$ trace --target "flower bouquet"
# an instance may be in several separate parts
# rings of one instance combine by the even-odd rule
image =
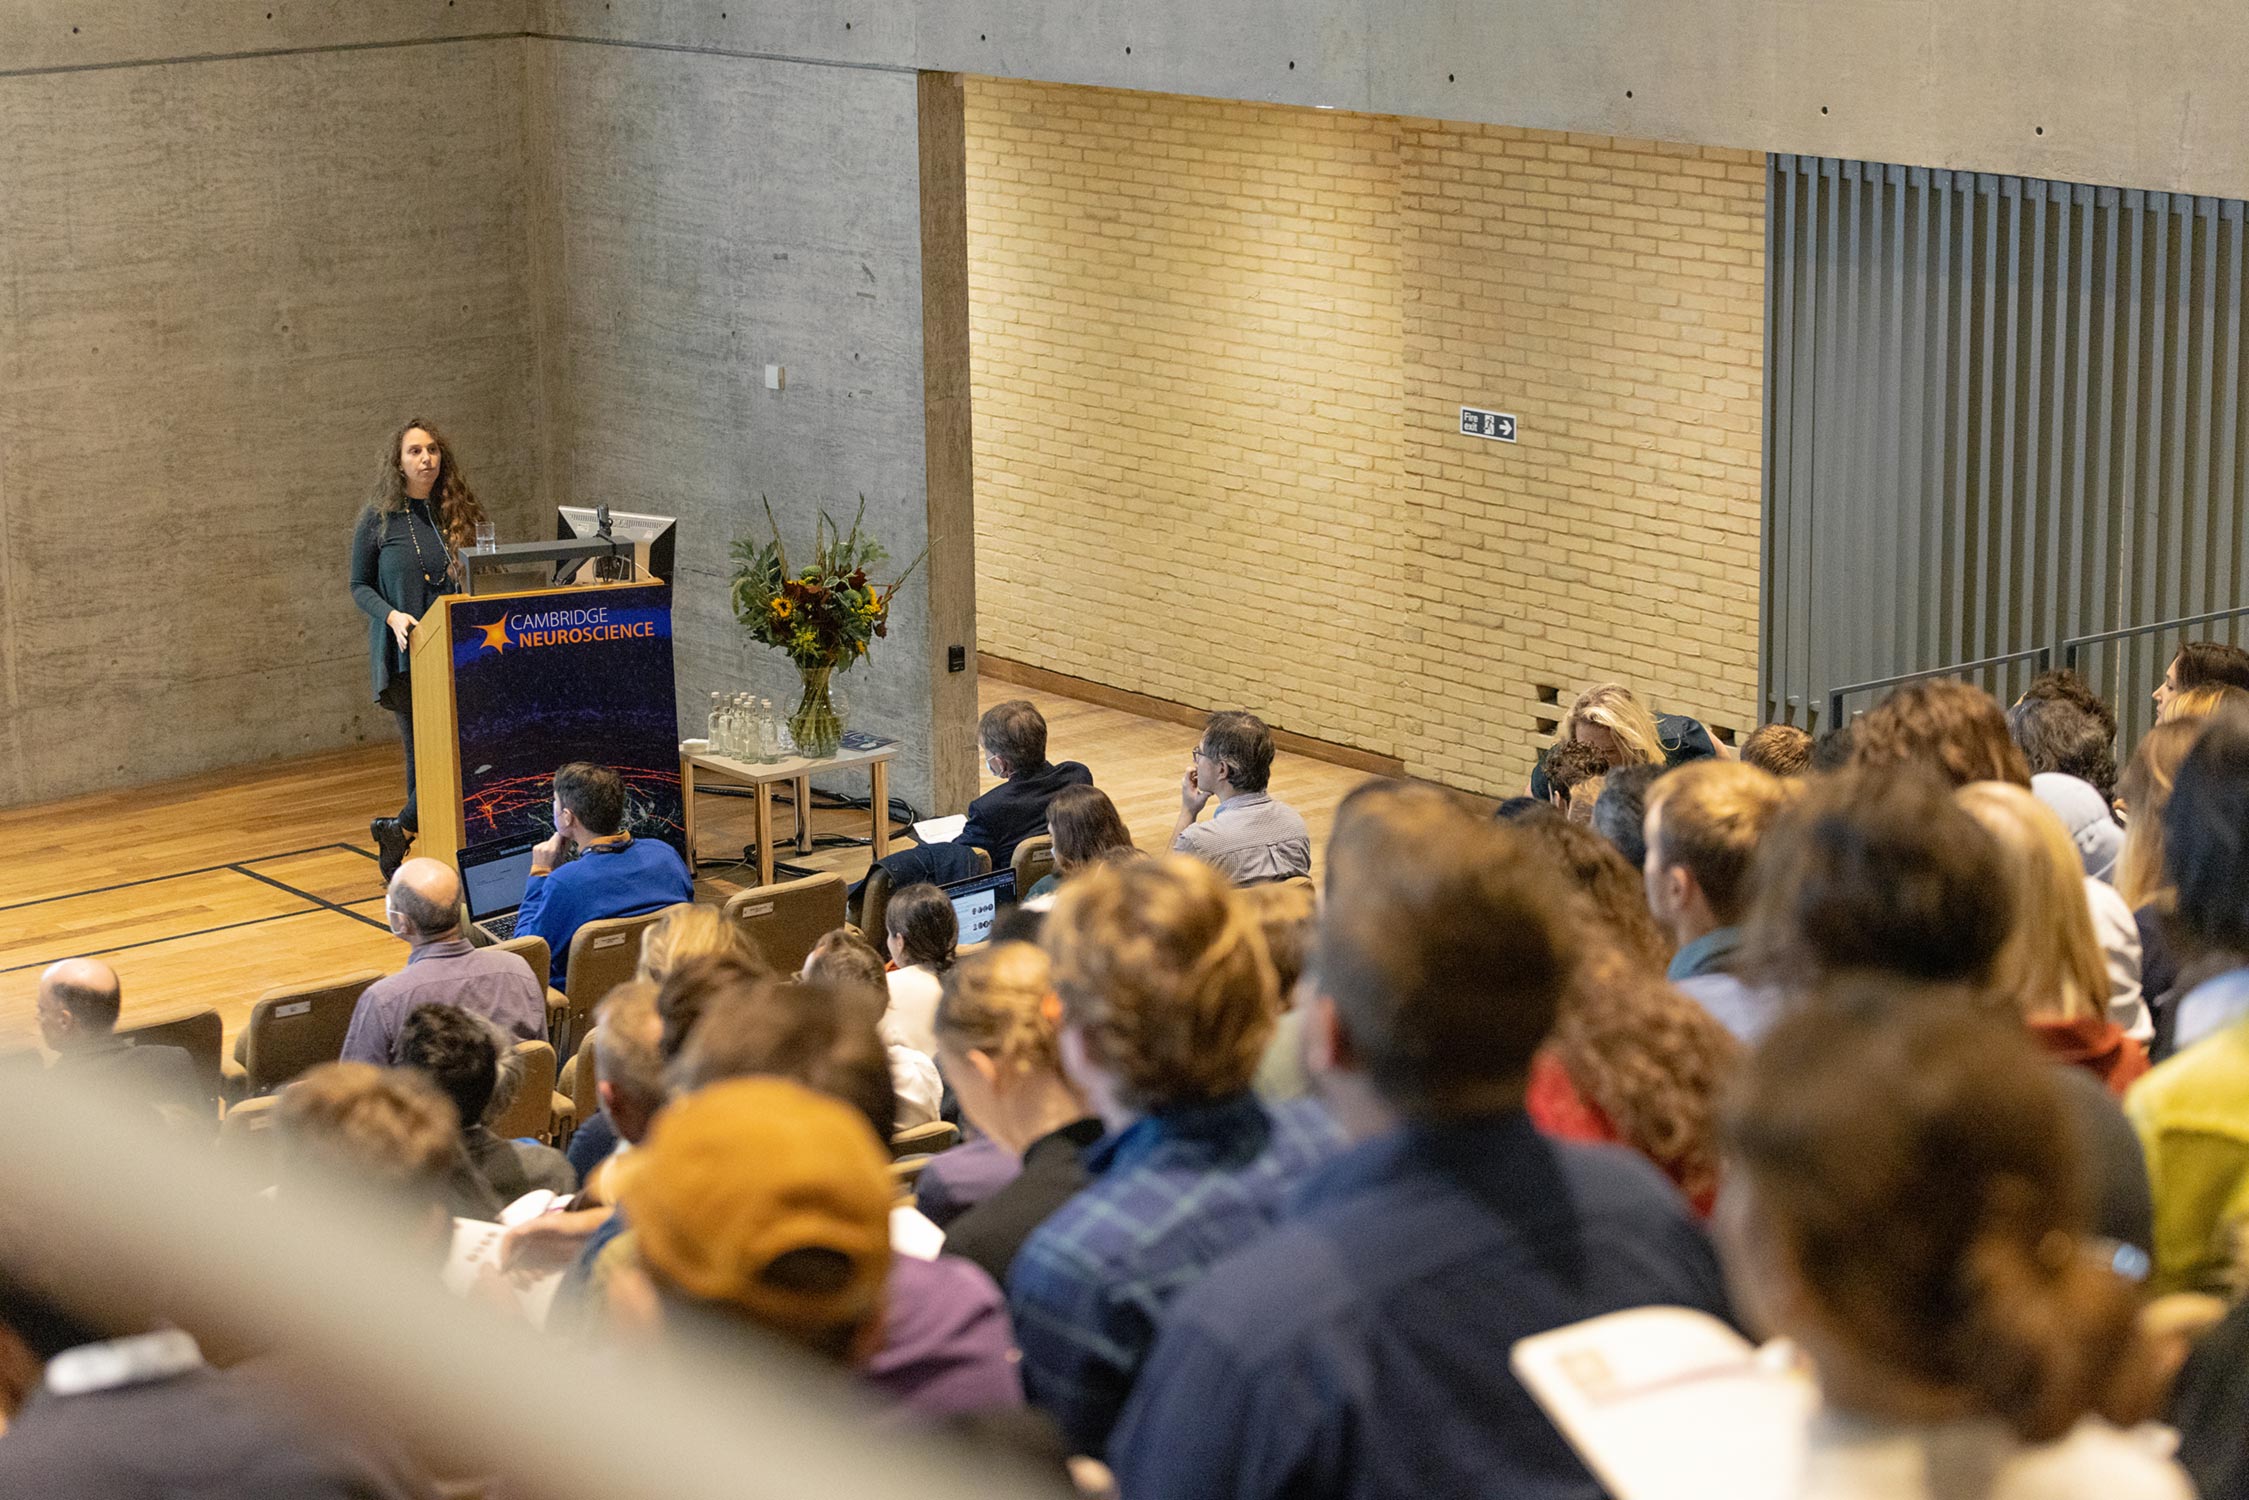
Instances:
[[[829,677],[868,655],[872,640],[886,637],[890,602],[926,556],[926,550],[888,584],[873,583],[869,570],[889,560],[886,548],[863,532],[864,496],[851,528],[845,533],[823,511],[818,518],[812,555],[804,567],[792,569],[769,502],[765,502],[769,536],[736,538],[730,553],[739,565],[732,579],[731,602],[737,621],[751,638],[785,653],[798,669],[804,694],[788,725],[803,754],[814,759],[835,755],[844,728],[829,696]]]

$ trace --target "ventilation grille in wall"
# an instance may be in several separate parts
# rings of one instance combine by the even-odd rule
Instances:
[[[2242,377],[2245,250],[2242,202],[1779,154],[1769,162],[1763,688],[1767,716],[1822,728],[1830,688],[2249,601],[2249,391]],[[2129,695],[2127,737],[2146,722],[2145,698],[2176,638],[2088,651],[2082,666],[2107,695]],[[2028,664],[1983,675],[1993,691],[2010,696],[2031,674]]]

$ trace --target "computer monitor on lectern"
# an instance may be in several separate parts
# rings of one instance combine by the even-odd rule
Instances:
[[[557,540],[591,539],[605,534],[602,526],[607,523],[606,535],[630,544],[635,580],[670,582],[673,577],[676,523],[673,517],[613,510],[602,507],[557,506]],[[596,567],[608,562],[604,559],[587,559],[560,573],[555,583],[592,582],[596,577]]]

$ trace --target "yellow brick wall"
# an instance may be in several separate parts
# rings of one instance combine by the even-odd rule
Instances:
[[[1535,752],[1540,689],[1621,676],[1672,709],[1746,727],[1755,694],[1763,177],[1755,155],[1048,85],[971,80],[967,108],[980,648],[1003,656],[1184,703],[1249,706],[1279,726],[1403,758],[1411,772],[1488,792],[1516,790]],[[1462,403],[1516,412],[1524,439],[1513,447],[1459,436]]]

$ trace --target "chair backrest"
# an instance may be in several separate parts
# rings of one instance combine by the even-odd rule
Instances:
[[[270,990],[257,1001],[244,1030],[243,1063],[248,1076],[248,1090],[255,1095],[270,1092],[315,1066],[338,1059],[354,1011],[363,991],[383,975],[371,972],[310,986]]]
[[[652,912],[644,915],[601,919],[583,924],[573,935],[570,945],[564,991],[569,1001],[568,1014],[554,1043],[557,1056],[572,1052],[590,1029],[592,1012],[613,987],[632,979],[639,960],[642,937],[662,913]]]
[[[861,934],[881,952],[887,952],[884,926],[887,907],[892,890],[892,884],[888,870],[878,862],[871,866],[863,886],[859,927]]]
[[[555,1051],[546,1041],[518,1041],[510,1051],[520,1061],[523,1074],[519,1088],[507,1111],[490,1122],[490,1128],[503,1138],[529,1138],[545,1141],[552,1132],[554,1086],[557,1072]]]
[[[224,1036],[223,1024],[216,1010],[209,1009],[174,1019],[119,1028],[116,1034],[137,1046],[171,1046],[185,1050],[193,1064],[208,1101],[215,1105],[222,1098],[222,1051]]]
[[[582,1122],[590,1120],[599,1107],[598,1076],[592,1036],[590,1031],[565,1067],[557,1087],[572,1099],[577,1119]]]
[[[1299,887],[1307,891],[1316,893],[1316,884],[1310,875],[1295,875],[1284,878],[1276,883],[1285,887]]]
[[[933,1155],[959,1143],[961,1133],[958,1126],[946,1121],[940,1120],[898,1132],[892,1137],[891,1148],[894,1160],[919,1155]]]
[[[739,926],[777,972],[787,975],[799,970],[821,936],[845,923],[846,882],[842,874],[832,872],[740,891],[727,900],[724,915]]]
[[[1027,897],[1033,885],[1055,869],[1051,835],[1038,835],[1019,842],[1010,861],[1015,877],[1015,888],[1018,902]]]
[[[502,951],[511,952],[523,957],[542,986],[547,985],[551,971],[551,949],[545,938],[534,934],[525,934],[492,944],[489,951]]]

